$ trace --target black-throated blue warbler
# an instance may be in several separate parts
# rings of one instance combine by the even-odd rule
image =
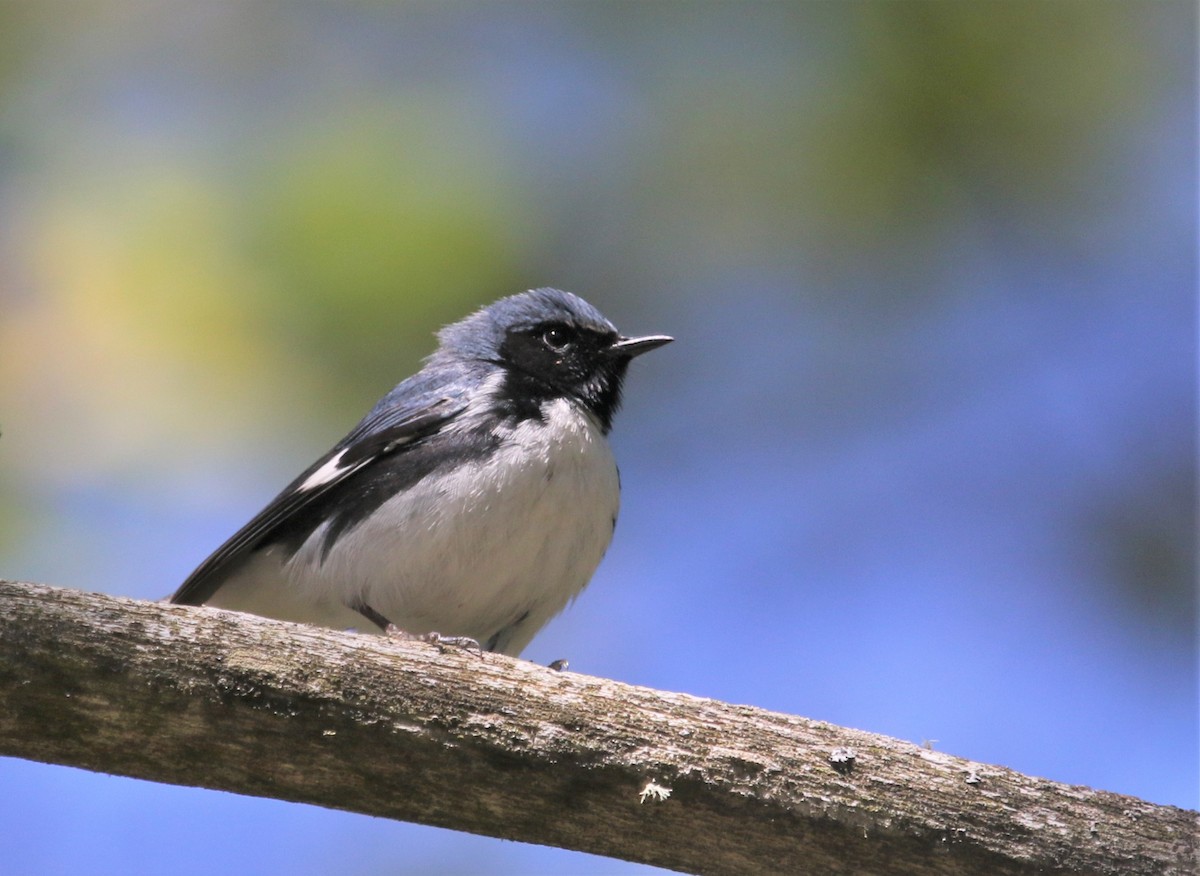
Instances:
[[[630,360],[673,340],[665,335],[624,338],[597,309],[571,293],[543,288],[504,298],[439,331],[439,345],[420,371],[389,391],[347,436],[307,469],[189,576],[171,599],[337,628],[472,640],[484,649],[517,656],[541,628],[586,586],[611,541],[619,504],[619,476],[607,439]]]

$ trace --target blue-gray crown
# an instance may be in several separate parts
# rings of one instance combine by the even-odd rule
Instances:
[[[440,330],[437,334],[440,344],[430,361],[444,357],[490,361],[496,358],[506,337],[512,330],[529,329],[552,323],[562,323],[604,334],[617,335],[617,328],[594,307],[575,294],[552,288],[539,288],[503,298]]]

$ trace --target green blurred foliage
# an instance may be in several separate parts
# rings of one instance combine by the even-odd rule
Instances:
[[[1128,37],[1138,26],[1136,4],[1105,2],[1074,4],[1026,0],[982,3],[872,3],[855,5],[858,47],[836,78],[847,85],[811,132],[807,179],[839,236],[849,232],[854,238],[936,233],[960,216],[974,198],[1013,200],[1021,210],[1092,209],[1095,190],[1086,180],[1094,150],[1132,109],[1146,85],[1145,45]]]
[[[1037,224],[1038,213],[1085,214],[1113,191],[1090,185],[1090,152],[1153,88],[1144,33],[1154,10],[1122,2],[867,2],[851,4],[714,4],[697,20],[681,4],[554,6],[555,13],[575,20],[598,58],[620,57],[648,106],[641,150],[609,188],[627,197],[613,206],[632,245],[652,237],[658,249],[637,263],[643,271],[667,250],[698,263],[803,263],[824,272],[829,282],[804,284],[801,294],[875,321],[881,303],[895,316],[955,293],[927,280],[943,231],[982,204],[1007,206],[1020,221]],[[412,367],[431,347],[430,328],[554,271],[554,264],[529,264],[555,232],[544,219],[587,191],[568,180],[551,193],[524,191],[508,162],[512,145],[489,140],[489,106],[447,66],[417,84],[398,79],[391,87],[344,85],[321,89],[246,128],[235,116],[218,160],[197,160],[184,144],[169,142],[86,156],[96,228],[124,215],[125,233],[111,236],[110,255],[136,251],[140,267],[113,282],[120,290],[114,314],[139,310],[163,329],[142,334],[160,358],[182,349],[195,369],[240,370],[251,389],[294,380],[298,363],[321,381],[319,410],[339,421]],[[13,48],[0,72],[15,81],[53,71],[42,59],[62,54],[72,78],[121,69],[121,59],[145,59],[168,12],[116,2],[98,5],[80,20],[15,3],[1,7],[3,42]],[[180,70],[219,81],[232,102],[239,82],[291,61],[310,36],[312,9],[297,10],[290,30],[271,27],[289,8],[224,9],[203,22],[207,40],[226,32],[232,39],[178,44]],[[97,140],[90,118],[51,113],[26,99],[0,118],[0,128],[24,131],[24,172],[57,181],[62,200],[37,209],[80,211],[67,188],[79,182],[77,156],[65,143]],[[895,265],[894,283],[852,287],[859,300],[847,303],[837,278],[857,270],[865,250]],[[429,26],[434,8],[419,4],[376,14],[379,26]],[[635,262],[605,256],[607,267],[592,271],[609,288],[645,288],[644,277],[621,276]],[[184,181],[208,213],[201,221],[163,175]],[[171,265],[185,291],[177,295],[143,270]],[[1069,234],[1075,222],[1043,222],[1047,234]],[[222,322],[247,333],[237,344],[221,337]],[[94,178],[120,180],[108,193],[95,188]],[[37,152],[39,137],[63,151]],[[145,31],[126,26],[140,15]]]
[[[644,171],[650,190],[647,215],[690,223],[713,260],[756,260],[798,258],[827,273],[829,285],[808,285],[805,294],[820,298],[826,288],[849,311],[837,278],[858,271],[864,251],[895,264],[896,281],[858,301],[861,314],[870,320],[882,303],[894,314],[922,308],[951,292],[925,282],[947,230],[983,211],[1034,227],[1068,245],[1085,218],[1118,197],[1111,185],[1098,186],[1091,175],[1112,134],[1135,127],[1142,103],[1169,86],[1149,55],[1157,11],[1146,3],[1100,2],[897,2],[872,0],[845,4],[740,4],[729,31],[800,47],[790,56],[760,45],[751,60],[716,54],[701,72],[685,53],[673,60],[695,75],[659,77],[657,99],[670,110],[654,166]],[[797,54],[820,59],[808,65]]]
[[[303,119],[295,130],[276,131],[269,163],[244,196],[245,215],[239,220],[246,257],[267,280],[265,334],[276,343],[300,346],[335,383],[375,392],[410,372],[433,347],[432,329],[500,295],[518,291],[519,266],[534,224],[527,199],[506,178],[501,156],[459,118],[443,112],[438,95],[406,95],[399,105],[352,107],[352,111]]]

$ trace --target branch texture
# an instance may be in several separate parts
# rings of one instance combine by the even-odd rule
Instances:
[[[319,629],[211,609],[166,605],[46,586],[0,581],[0,754],[166,782],[282,799],[595,853],[693,873],[946,874],[1197,874],[1197,813],[1088,788],[1064,785],[939,753],[902,741],[792,716],[563,672],[496,655],[478,656],[417,643]]]

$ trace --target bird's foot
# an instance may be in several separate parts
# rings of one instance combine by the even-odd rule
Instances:
[[[482,659],[484,653],[482,647],[478,641],[472,638],[463,636],[445,636],[436,632],[431,632],[416,634],[400,629],[393,624],[388,624],[385,629],[386,635],[409,641],[420,641],[435,645],[442,653],[451,648],[475,652]]]

